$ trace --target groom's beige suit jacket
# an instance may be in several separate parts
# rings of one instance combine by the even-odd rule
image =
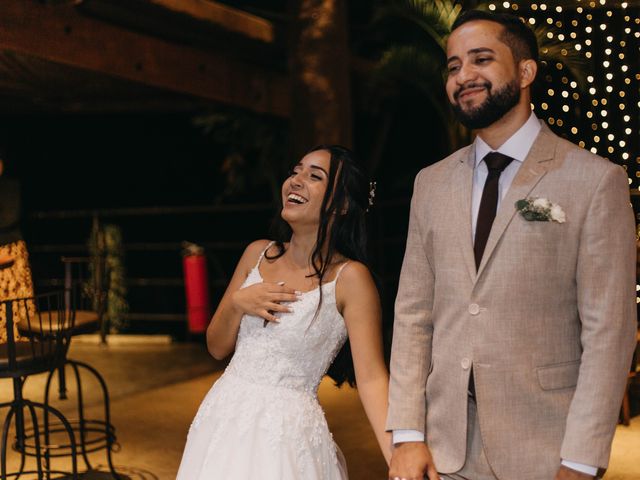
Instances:
[[[501,203],[478,271],[474,265],[471,201],[474,160],[473,144],[420,172],[416,177],[410,213],[408,237],[397,296],[391,366],[389,430],[407,429],[423,431],[439,472],[448,473],[458,471],[465,463],[469,374],[474,374],[479,421],[484,448],[489,463],[499,479],[533,480],[552,479],[562,459],[606,468],[635,338],[636,322],[635,285],[635,233],[627,176],[622,168],[560,138],[544,126]],[[566,222],[528,221],[514,208],[517,199],[543,197],[560,206],[566,215]]]

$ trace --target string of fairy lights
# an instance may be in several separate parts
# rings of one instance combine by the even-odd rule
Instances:
[[[586,75],[577,75],[561,61],[550,62],[544,70],[543,87],[539,87],[533,107],[537,115],[545,120],[554,130],[580,146],[623,166],[627,170],[632,193],[640,195],[640,130],[639,126],[640,96],[640,2],[625,2],[576,0],[550,3],[507,2],[489,4],[489,9],[495,11],[512,11],[520,16],[534,28],[544,27],[547,40],[565,43],[560,52],[560,58],[574,56],[583,61]],[[543,59],[548,52],[542,44],[541,53]]]
[[[624,2],[608,0],[575,0],[543,3],[515,2],[496,2],[489,5],[491,11],[511,11],[517,14],[533,28],[540,29],[546,38],[541,50],[541,60],[547,57],[532,106],[537,116],[544,119],[554,131],[582,147],[623,166],[627,172],[638,226],[640,222],[640,1]],[[584,62],[581,75],[572,70],[562,59],[573,57]],[[556,60],[550,61],[547,42],[562,42],[555,50]],[[636,288],[640,296],[640,284]]]

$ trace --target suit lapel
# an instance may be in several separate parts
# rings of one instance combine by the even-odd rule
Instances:
[[[455,214],[454,219],[456,223],[455,231],[462,232],[457,236],[459,245],[461,249],[462,257],[472,281],[475,282],[476,276],[476,270],[473,249],[473,240],[471,218],[471,203],[475,152],[475,148],[471,146],[466,153],[461,153],[459,161],[453,171],[453,177],[450,183],[453,187],[452,189],[454,210]]]
[[[516,201],[527,197],[531,191],[544,176],[552,165],[557,142],[557,138],[544,124],[542,129],[515,177],[497,212],[477,274],[477,278],[481,275],[506,229],[517,212],[515,206]]]

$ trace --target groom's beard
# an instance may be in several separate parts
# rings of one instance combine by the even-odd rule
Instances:
[[[521,93],[517,79],[515,79],[498,90],[492,92],[492,84],[489,82],[478,83],[466,85],[464,89],[471,88],[484,87],[487,92],[487,98],[483,103],[476,107],[464,111],[458,102],[458,98],[463,89],[458,90],[454,94],[454,98],[457,103],[452,104],[453,109],[460,122],[469,129],[483,129],[493,124],[501,118],[519,103]]]

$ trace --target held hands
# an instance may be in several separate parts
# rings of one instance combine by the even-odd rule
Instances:
[[[407,442],[397,444],[393,449],[389,473],[389,480],[422,480],[426,477],[430,480],[438,480],[439,478],[429,449],[425,443],[421,442]]]
[[[596,478],[596,477],[574,470],[562,465],[559,469],[556,475],[554,480],[591,480]]]
[[[291,312],[290,308],[281,304],[283,302],[295,302],[298,298],[298,292],[291,288],[284,286],[284,282],[276,283],[264,283],[257,283],[241,289],[233,293],[232,300],[234,307],[246,314],[261,317],[270,322],[279,322],[278,318],[273,314],[277,312]]]

